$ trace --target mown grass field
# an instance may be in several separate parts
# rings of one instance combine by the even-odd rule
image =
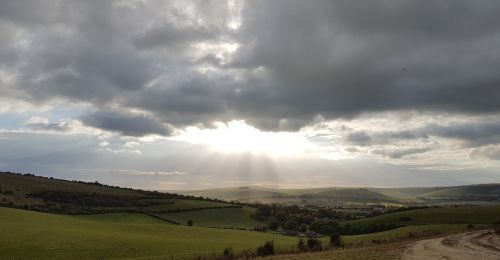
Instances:
[[[257,232],[171,225],[159,220],[140,214],[119,213],[83,216],[73,216],[50,214],[0,207],[0,258],[5,259],[119,259],[129,258],[140,259],[165,258],[209,254],[214,252],[220,254],[225,247],[231,247],[237,251],[252,248],[261,245],[266,241],[273,240],[279,245],[285,247],[293,246],[296,242],[296,238]]]
[[[393,224],[409,226],[414,225],[448,224],[490,224],[500,220],[500,206],[468,206],[466,207],[451,207],[435,208],[412,210],[403,212],[391,213],[369,218],[343,222],[340,224],[345,225],[349,224],[353,226],[367,226],[371,224]],[[401,220],[402,217],[407,217],[411,219],[407,221]]]
[[[193,220],[195,226],[214,227],[250,228],[260,225],[266,224],[251,217],[251,214],[255,213],[256,209],[248,207],[243,207],[241,208],[225,208],[209,209],[162,214],[156,214],[158,215],[182,224],[185,225],[188,220]]]

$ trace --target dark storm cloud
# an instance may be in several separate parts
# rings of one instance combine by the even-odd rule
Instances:
[[[166,24],[157,28],[153,28],[136,37],[133,41],[134,45],[139,48],[143,48],[148,49],[150,48],[171,46],[175,45],[201,41],[215,38],[216,34],[215,32],[211,32],[208,28],[190,26],[178,28],[171,24]]]
[[[269,70],[268,86],[259,89],[261,96],[271,97],[266,99],[250,99],[257,94],[251,92],[246,96],[268,115],[279,117],[288,114],[308,116],[320,114],[326,117],[351,116],[363,111],[392,110],[413,108],[418,109],[463,111],[468,112],[497,112],[500,108],[497,104],[500,98],[497,86],[500,80],[494,68],[500,63],[498,48],[500,41],[500,31],[496,25],[500,20],[497,14],[500,5],[494,1],[419,2],[415,1],[373,1],[365,5],[357,1],[319,1],[314,4],[302,2],[252,1],[244,11],[241,42],[247,43],[241,49],[233,64],[246,68],[264,67]]]
[[[491,144],[496,144],[500,143],[500,121],[484,120],[481,121],[476,121],[445,124],[434,123],[430,123],[422,127],[401,131],[389,131],[385,130],[381,131],[374,130],[356,131],[347,134],[345,140],[349,144],[362,146],[390,144],[403,141],[401,142],[416,140],[424,140],[430,137],[436,137],[461,141],[464,147],[476,147]]]
[[[140,109],[156,118],[158,124],[170,124],[177,127],[195,124],[206,124],[216,120],[242,119],[262,129],[279,130],[296,130],[315,121],[318,116],[328,120],[343,117],[355,117],[363,112],[408,110],[449,111],[456,113],[500,113],[499,73],[500,61],[500,2],[492,0],[464,1],[380,1],[252,1],[244,2],[241,12],[241,27],[233,30],[226,26],[235,14],[226,2],[195,1],[192,6],[184,1],[174,2],[152,1],[127,5],[122,2],[94,1],[0,1],[0,35],[0,39],[11,39],[0,45],[0,57],[10,57],[0,61],[0,66],[15,72],[16,80],[11,86],[1,85],[0,90],[16,97],[38,103],[62,99],[94,104],[93,110],[110,105],[124,109]],[[220,54],[209,49],[223,43],[238,43],[240,48],[223,62]],[[130,134],[127,123],[117,123],[117,117],[109,117],[116,122],[111,127],[96,119],[92,125]],[[164,133],[160,126],[153,131],[133,130],[134,135],[145,133]],[[432,134],[446,136],[454,134],[428,129]],[[352,136],[350,141],[367,143],[371,140],[359,140],[360,136]],[[401,135],[392,138],[421,138]],[[213,66],[208,69],[200,69],[207,64]],[[455,136],[465,135],[456,131]]]
[[[100,110],[95,112],[84,115],[81,119],[84,124],[97,128],[117,132],[129,136],[134,136],[139,137],[151,134],[165,135],[167,136],[171,134],[171,130],[170,127],[149,116],[133,114],[123,112],[108,110]]]

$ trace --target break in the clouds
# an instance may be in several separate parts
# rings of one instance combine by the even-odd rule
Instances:
[[[500,31],[500,3],[494,0],[458,1],[214,1],[150,1],[128,0],[104,1],[0,1],[0,126],[4,135],[0,143],[16,140],[18,134],[68,140],[77,136],[94,139],[92,149],[84,151],[74,169],[103,169],[102,165],[92,167],[83,162],[93,153],[110,152],[111,168],[144,172],[182,172],[186,174],[151,175],[170,179],[174,186],[187,181],[193,173],[181,168],[192,163],[163,157],[164,165],[151,165],[151,169],[139,169],[135,166],[119,167],[122,157],[129,152],[144,162],[172,147],[167,145],[153,152],[144,150],[155,142],[182,142],[189,145],[184,153],[202,153],[208,156],[220,147],[230,147],[231,153],[251,152],[292,155],[324,162],[333,160],[363,161],[388,167],[397,167],[412,179],[414,169],[435,172],[429,177],[428,186],[445,171],[482,171],[495,181],[500,181],[500,177],[491,173],[498,169],[500,149]],[[247,165],[258,169],[254,179],[234,172],[233,181],[272,182],[265,174],[286,175],[285,170],[272,169],[261,158]],[[15,157],[0,157],[1,168],[22,169],[18,160],[26,147],[13,145]],[[338,162],[329,169],[333,177],[343,164]],[[34,137],[31,147],[47,145]],[[60,164],[45,159],[40,165],[56,165]],[[332,177],[332,184],[344,182]],[[361,177],[365,172],[351,172]]]

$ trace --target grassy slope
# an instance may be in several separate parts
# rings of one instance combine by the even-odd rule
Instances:
[[[190,219],[194,221],[194,225],[198,226],[213,227],[225,227],[246,228],[250,228],[258,225],[262,225],[264,223],[251,218],[251,214],[255,212],[255,208],[242,207],[244,208],[232,208],[210,209],[163,214],[157,214],[171,220],[184,224]]]
[[[469,223],[476,224],[490,224],[500,220],[500,206],[469,206],[465,207],[450,207],[436,208],[413,210],[409,211],[386,214],[375,217],[350,221],[342,222],[343,225],[348,224],[366,226],[372,224],[388,224],[411,225],[442,224],[465,224]],[[410,217],[411,221],[399,221],[400,217]]]
[[[138,190],[113,187],[102,185],[95,185],[87,183],[81,183],[35,176],[27,176],[16,174],[6,174],[0,172],[0,202],[13,202],[15,207],[21,207],[25,205],[40,205],[45,203],[43,199],[32,196],[31,194],[47,191],[66,192],[75,192],[91,194],[101,194],[107,196],[115,196],[124,198],[124,200],[147,200],[148,194]],[[123,210],[131,209],[143,210],[152,212],[185,209],[212,207],[221,207],[228,206],[228,204],[203,200],[199,200],[176,198],[170,199],[158,199],[158,205],[152,205],[138,208],[136,207],[129,207]],[[113,211],[120,211],[121,207],[112,207]],[[83,206],[76,203],[73,205],[69,207],[78,207]],[[3,194],[7,191],[13,192],[11,194]]]
[[[376,260],[399,259],[400,255],[409,243],[416,239],[430,236],[461,233],[467,231],[465,224],[453,224],[451,225],[425,225],[404,227],[393,230],[370,234],[349,236],[343,236],[342,239],[347,247],[344,249],[331,249],[326,251],[294,254],[281,255],[258,259],[286,260],[305,259],[342,259],[346,260],[357,259]],[[324,246],[328,245],[330,239],[326,238],[320,238]]]
[[[0,229],[2,234],[0,238],[0,256],[6,256],[12,259],[95,259],[102,257],[107,259],[134,258],[147,258],[155,256],[184,256],[196,254],[208,254],[214,252],[221,253],[223,248],[230,246],[236,249],[254,248],[268,240],[272,240],[281,245],[291,245],[297,242],[295,238],[256,232],[234,230],[216,229],[170,225],[145,215],[120,213],[86,216],[71,216],[42,213],[6,208],[0,208]]]

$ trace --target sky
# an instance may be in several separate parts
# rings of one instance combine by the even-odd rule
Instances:
[[[500,182],[500,3],[496,0],[442,1],[336,0],[168,1],[118,0],[114,1],[0,0],[0,170],[150,189],[171,190],[258,185],[272,187],[378,186],[383,187],[440,186]]]

